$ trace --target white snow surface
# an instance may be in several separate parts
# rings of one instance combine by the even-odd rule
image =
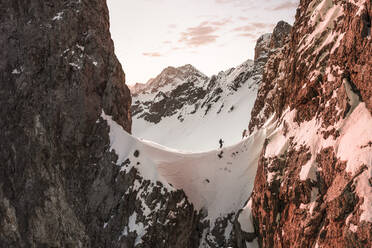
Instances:
[[[22,72],[20,70],[16,68],[16,70],[15,68],[12,72],[12,74],[19,74]]]
[[[369,184],[369,180],[372,176],[372,116],[366,107],[364,102],[359,102],[357,98],[350,88],[348,84],[344,84],[345,89],[352,107],[346,118],[341,120],[333,127],[339,131],[340,135],[336,140],[331,136],[326,139],[324,139],[320,131],[324,130],[321,126],[321,122],[315,118],[307,122],[304,122],[299,125],[293,121],[297,110],[285,111],[281,124],[268,136],[269,142],[266,148],[265,157],[271,157],[280,155],[287,150],[289,141],[288,137],[293,137],[293,143],[297,143],[295,149],[300,149],[301,144],[310,148],[311,158],[306,164],[302,166],[299,176],[300,180],[308,180],[306,179],[316,180],[315,174],[318,169],[316,162],[316,155],[323,149],[332,146],[335,150],[337,157],[342,161],[347,161],[346,171],[352,175],[357,174],[364,165],[368,168],[356,178],[356,192],[359,197],[364,199],[361,209],[363,210],[359,221],[365,221],[372,222],[372,188]],[[310,203],[301,207],[308,208],[312,214],[314,198]],[[283,131],[283,125],[284,121],[288,124],[288,131],[285,138]],[[316,195],[315,191],[312,195]]]
[[[133,121],[132,132],[134,136],[153,141],[162,145],[180,150],[193,152],[206,151],[218,148],[220,139],[224,141],[224,146],[230,146],[239,142],[242,138],[243,131],[248,128],[251,112],[257,96],[258,86],[256,77],[250,78],[236,91],[230,89],[231,83],[244,71],[252,69],[253,65],[253,61],[248,60],[240,66],[221,72],[217,76],[217,81],[220,85],[218,86],[223,90],[220,100],[212,104],[210,110],[205,114],[206,108],[201,108],[197,109],[196,113],[189,114],[195,110],[195,105],[187,105],[176,114],[169,117],[165,117],[157,124],[151,123],[137,116],[133,116]],[[150,94],[144,94],[134,97],[133,102],[137,100],[143,101],[150,100],[156,101],[160,100],[156,97],[156,93]],[[165,93],[175,87],[171,85],[165,85],[159,90]],[[196,81],[198,86],[206,87],[205,81]],[[184,120],[181,122],[177,117],[181,114]]]
[[[241,227],[242,230],[249,233],[253,233],[255,232],[253,224],[252,213],[252,200],[250,199],[247,204],[243,209],[238,218],[238,222],[240,223]]]
[[[169,184],[178,189],[183,189],[187,196],[189,201],[193,203],[196,209],[200,209],[205,208],[208,212],[208,217],[212,224],[219,217],[237,211],[243,207],[244,203],[249,197],[252,190],[259,157],[265,138],[273,129],[272,124],[269,120],[263,128],[236,144],[222,149],[217,149],[206,152],[192,153],[170,149],[152,142],[138,139],[129,134],[109,116],[107,116],[103,111],[101,117],[106,120],[110,128],[110,138],[111,150],[115,150],[119,158],[117,164],[119,165],[128,158],[132,161],[136,159],[142,164],[136,167],[139,172],[144,179],[162,182],[166,187],[170,188]],[[135,159],[132,154],[138,149],[140,155]],[[222,158],[219,158],[218,154],[222,154]]]
[[[52,20],[53,21],[59,21],[63,19],[62,14],[63,16],[64,12],[60,12],[56,14],[57,15],[53,17]]]
[[[128,228],[130,232],[136,231],[137,235],[135,242],[135,246],[136,245],[142,242],[142,238],[146,232],[145,231],[143,224],[140,222],[137,223],[137,214],[135,211],[129,218],[129,220],[128,227],[124,227],[127,228]]]

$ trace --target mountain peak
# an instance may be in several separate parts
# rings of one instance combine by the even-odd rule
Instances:
[[[268,56],[268,55],[270,48],[270,44],[272,35],[271,33],[267,33],[261,36],[260,36],[256,43],[255,50],[255,54],[254,61],[261,62],[259,61],[264,60],[265,63]]]
[[[284,21],[279,21],[275,27],[273,31],[271,39],[270,46],[272,49],[275,48],[282,47],[285,41],[292,29],[292,26],[286,22]]]
[[[196,68],[192,65],[190,64],[186,64],[184,65],[176,68],[181,70],[186,69],[194,69]]]
[[[292,27],[291,25],[284,21],[279,21],[276,25],[273,31],[273,33],[268,33],[261,35],[257,41],[255,49],[255,55],[254,59],[256,63],[266,63],[267,60],[270,52],[273,48],[274,49],[284,46],[285,40],[289,35],[291,31]]]
[[[196,78],[204,81],[209,78],[201,72],[192,65],[190,64],[185,64],[185,65],[178,67],[169,66],[162,70],[162,72],[154,78],[152,78],[145,84],[140,84],[137,86],[131,87],[132,92],[133,96],[142,92],[149,92],[147,91],[154,92],[158,90],[158,89],[167,85],[171,85],[173,86],[178,84],[184,82],[190,78]]]

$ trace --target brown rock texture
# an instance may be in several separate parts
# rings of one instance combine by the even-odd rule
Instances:
[[[372,46],[371,31],[371,1],[348,1],[326,0],[318,1],[302,0],[297,11],[296,20],[290,36],[281,49],[269,56],[249,127],[251,133],[270,122],[278,132],[268,137],[259,162],[252,198],[252,215],[258,241],[261,247],[372,247],[372,225],[370,216],[372,187],[371,182],[371,145],[372,135],[369,128],[372,124],[371,93],[372,88],[371,79],[372,66],[371,53]]]
[[[268,58],[263,78],[263,82],[259,90],[258,97],[252,112],[252,120],[249,126],[251,132],[256,128],[260,128],[272,113],[279,117],[286,108],[299,110],[299,117],[298,121],[309,120],[319,113],[327,111],[325,106],[328,101],[333,101],[333,91],[342,90],[343,79],[347,79],[371,112],[371,80],[372,62],[370,58],[371,50],[371,2],[361,0],[354,3],[350,1],[301,1],[296,16],[296,21],[290,38],[280,50]],[[334,11],[332,16],[326,16],[328,10]],[[346,105],[339,102],[346,97],[340,97],[337,105]],[[332,9],[333,5],[338,8]]]
[[[121,170],[132,161],[117,166],[117,155],[110,151],[109,129],[105,121],[100,118],[102,111],[109,115],[127,131],[131,132],[131,119],[130,112],[131,98],[121,66],[114,54],[113,42],[110,37],[108,10],[105,1],[94,0],[28,1],[1,1],[0,30],[0,78],[1,82],[0,101],[0,247],[197,247],[199,240],[198,227],[199,217],[182,191],[169,191],[161,185],[144,180],[134,168],[129,171]],[[133,224],[142,227],[147,231],[133,230]],[[149,209],[151,213],[144,213],[144,208]],[[162,224],[153,225],[153,220],[157,221]],[[172,211],[172,217],[167,216]]]
[[[102,114],[107,114],[127,131],[131,132],[130,93],[125,83],[125,76],[114,54],[113,43],[110,38],[108,11],[105,1],[92,0],[30,1],[9,0],[0,2],[0,46],[0,77],[1,81],[0,100],[0,247],[162,247],[198,247],[201,240],[206,247],[245,247],[256,238],[261,247],[372,247],[372,167],[371,36],[371,0],[301,0],[293,29],[283,22],[279,23],[273,34],[258,40],[256,61],[248,61],[246,66],[252,70],[242,71],[229,86],[229,90],[236,91],[250,76],[260,83],[262,67],[266,66],[249,127],[251,133],[263,127],[269,132],[260,156],[253,192],[249,201],[254,230],[243,231],[237,213],[221,216],[211,229],[203,211],[197,213],[182,190],[172,190],[160,183],[144,179],[136,168],[140,168],[142,151],[136,150],[118,165],[119,156],[110,147],[109,126]],[[155,123],[162,115],[171,114],[185,104],[195,104],[202,98],[207,113],[211,104],[218,101],[221,90],[216,76],[209,79],[199,75],[207,84],[196,91],[193,79],[178,85],[172,93],[177,102],[160,92],[156,97],[159,101],[151,104]],[[160,76],[152,81],[156,87],[170,83]],[[225,237],[226,230],[233,226],[231,237]],[[188,64],[183,70],[194,70]],[[172,75],[176,68],[168,68]],[[143,111],[140,105],[135,111]]]

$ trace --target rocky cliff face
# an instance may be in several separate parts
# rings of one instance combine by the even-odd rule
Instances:
[[[138,90],[132,87],[133,103],[131,110],[132,116],[137,116],[137,118],[142,118],[147,121],[155,124],[160,122],[162,118],[169,116],[175,115],[186,105],[192,105],[205,96],[206,92],[203,86],[209,78],[206,76],[191,65],[186,65],[178,68],[172,67],[167,67],[156,77],[150,80]]]
[[[3,13],[0,17],[1,72],[0,109],[0,247],[135,247],[195,247],[199,241],[196,231],[198,217],[182,191],[168,191],[161,183],[155,184],[143,179],[134,168],[127,172],[121,169],[131,163],[135,163],[135,159],[117,165],[117,156],[114,151],[110,151],[109,128],[100,116],[103,111],[109,115],[127,131],[131,132],[131,118],[129,110],[131,103],[130,93],[125,83],[125,77],[120,65],[114,54],[113,43],[110,38],[108,12],[105,1],[91,0],[68,0],[64,1],[1,1],[0,8]],[[155,220],[164,223],[161,225],[150,225]],[[166,216],[171,212],[175,213],[170,217]]]
[[[297,11],[296,20],[290,37],[278,53],[271,55],[267,63],[250,124],[250,133],[258,129],[268,122],[274,122],[277,127],[277,133],[268,137],[260,159],[253,193],[251,199],[251,213],[259,243],[263,247],[370,247],[372,243],[371,194],[372,153],[371,80],[371,19],[372,7],[370,1],[334,1],[330,0],[316,1],[302,0]]]
[[[194,110],[203,116],[236,111],[226,99],[247,96],[238,94],[245,86],[249,90],[256,86],[258,91],[249,128],[251,135],[235,146],[198,154],[178,153],[131,137],[130,95],[121,67],[114,54],[109,32],[108,13],[105,2],[96,0],[34,1],[7,1],[0,3],[0,8],[5,14],[0,16],[1,73],[0,106],[0,247],[252,247],[256,239],[261,247],[372,247],[372,191],[371,180],[372,170],[371,33],[371,1],[301,0],[293,29],[285,23],[279,23],[272,35],[264,35],[257,44],[255,61],[250,61],[209,79],[190,66],[167,69],[163,75],[151,80],[153,98],[141,102],[137,115],[151,116],[150,112],[162,114],[155,105],[163,101],[179,123],[186,122],[185,113],[193,115]],[[250,180],[257,165],[257,173],[253,186]],[[252,196],[247,199],[254,185]]]
[[[170,66],[164,69],[159,75],[154,78],[150,79],[146,84],[140,84],[138,83],[134,85],[131,92],[133,96],[137,96],[139,94],[153,93],[158,92],[164,90],[163,86],[169,90],[178,86],[186,81],[204,81],[208,79],[205,75],[196,69],[196,68],[189,64],[182,66],[178,67],[174,67]]]

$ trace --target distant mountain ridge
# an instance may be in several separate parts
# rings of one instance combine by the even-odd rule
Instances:
[[[22,248],[26,247],[201,248],[311,247],[315,248],[354,247],[372,247],[372,47],[371,28],[372,2],[368,0],[301,0],[292,30],[284,23],[277,25],[272,35],[265,35],[257,42],[255,59],[205,80],[193,74],[184,81],[159,78],[157,88],[135,97],[138,113],[134,117],[133,133],[170,146],[166,147],[131,135],[131,98],[120,63],[115,56],[113,43],[110,36],[108,10],[105,1],[69,0],[59,1],[2,1],[7,14],[0,16],[0,39],[2,59],[0,63],[1,87],[0,100],[0,247]],[[183,69],[168,78],[182,78]],[[188,150],[198,149],[198,152],[179,151],[170,147]],[[243,128],[248,136],[241,139]]]
[[[193,66],[187,63],[186,65],[178,67],[174,67],[170,66],[164,69],[159,75],[154,78],[149,79],[145,84],[137,83],[133,86],[129,87],[131,91],[132,95],[136,95],[150,91],[151,93],[156,92],[159,88],[170,84],[173,87],[185,81],[190,78],[198,78],[206,80],[209,78]]]
[[[271,50],[276,49],[275,44],[283,44],[291,29],[290,25],[281,21],[274,30],[274,34],[264,34],[257,41],[255,52],[255,60],[247,60],[240,65],[218,73],[209,78],[190,64],[179,67],[167,67],[160,74],[143,85],[132,86],[132,105],[131,110],[133,121],[133,134],[139,137],[157,142],[163,145],[185,150],[212,149],[218,144],[218,140],[222,139],[226,145],[234,144],[242,138],[245,129],[247,129],[250,118],[250,113],[253,107],[264,69]],[[167,130],[177,138],[167,140],[167,136],[157,130]],[[204,138],[205,142],[198,142],[199,138]]]

